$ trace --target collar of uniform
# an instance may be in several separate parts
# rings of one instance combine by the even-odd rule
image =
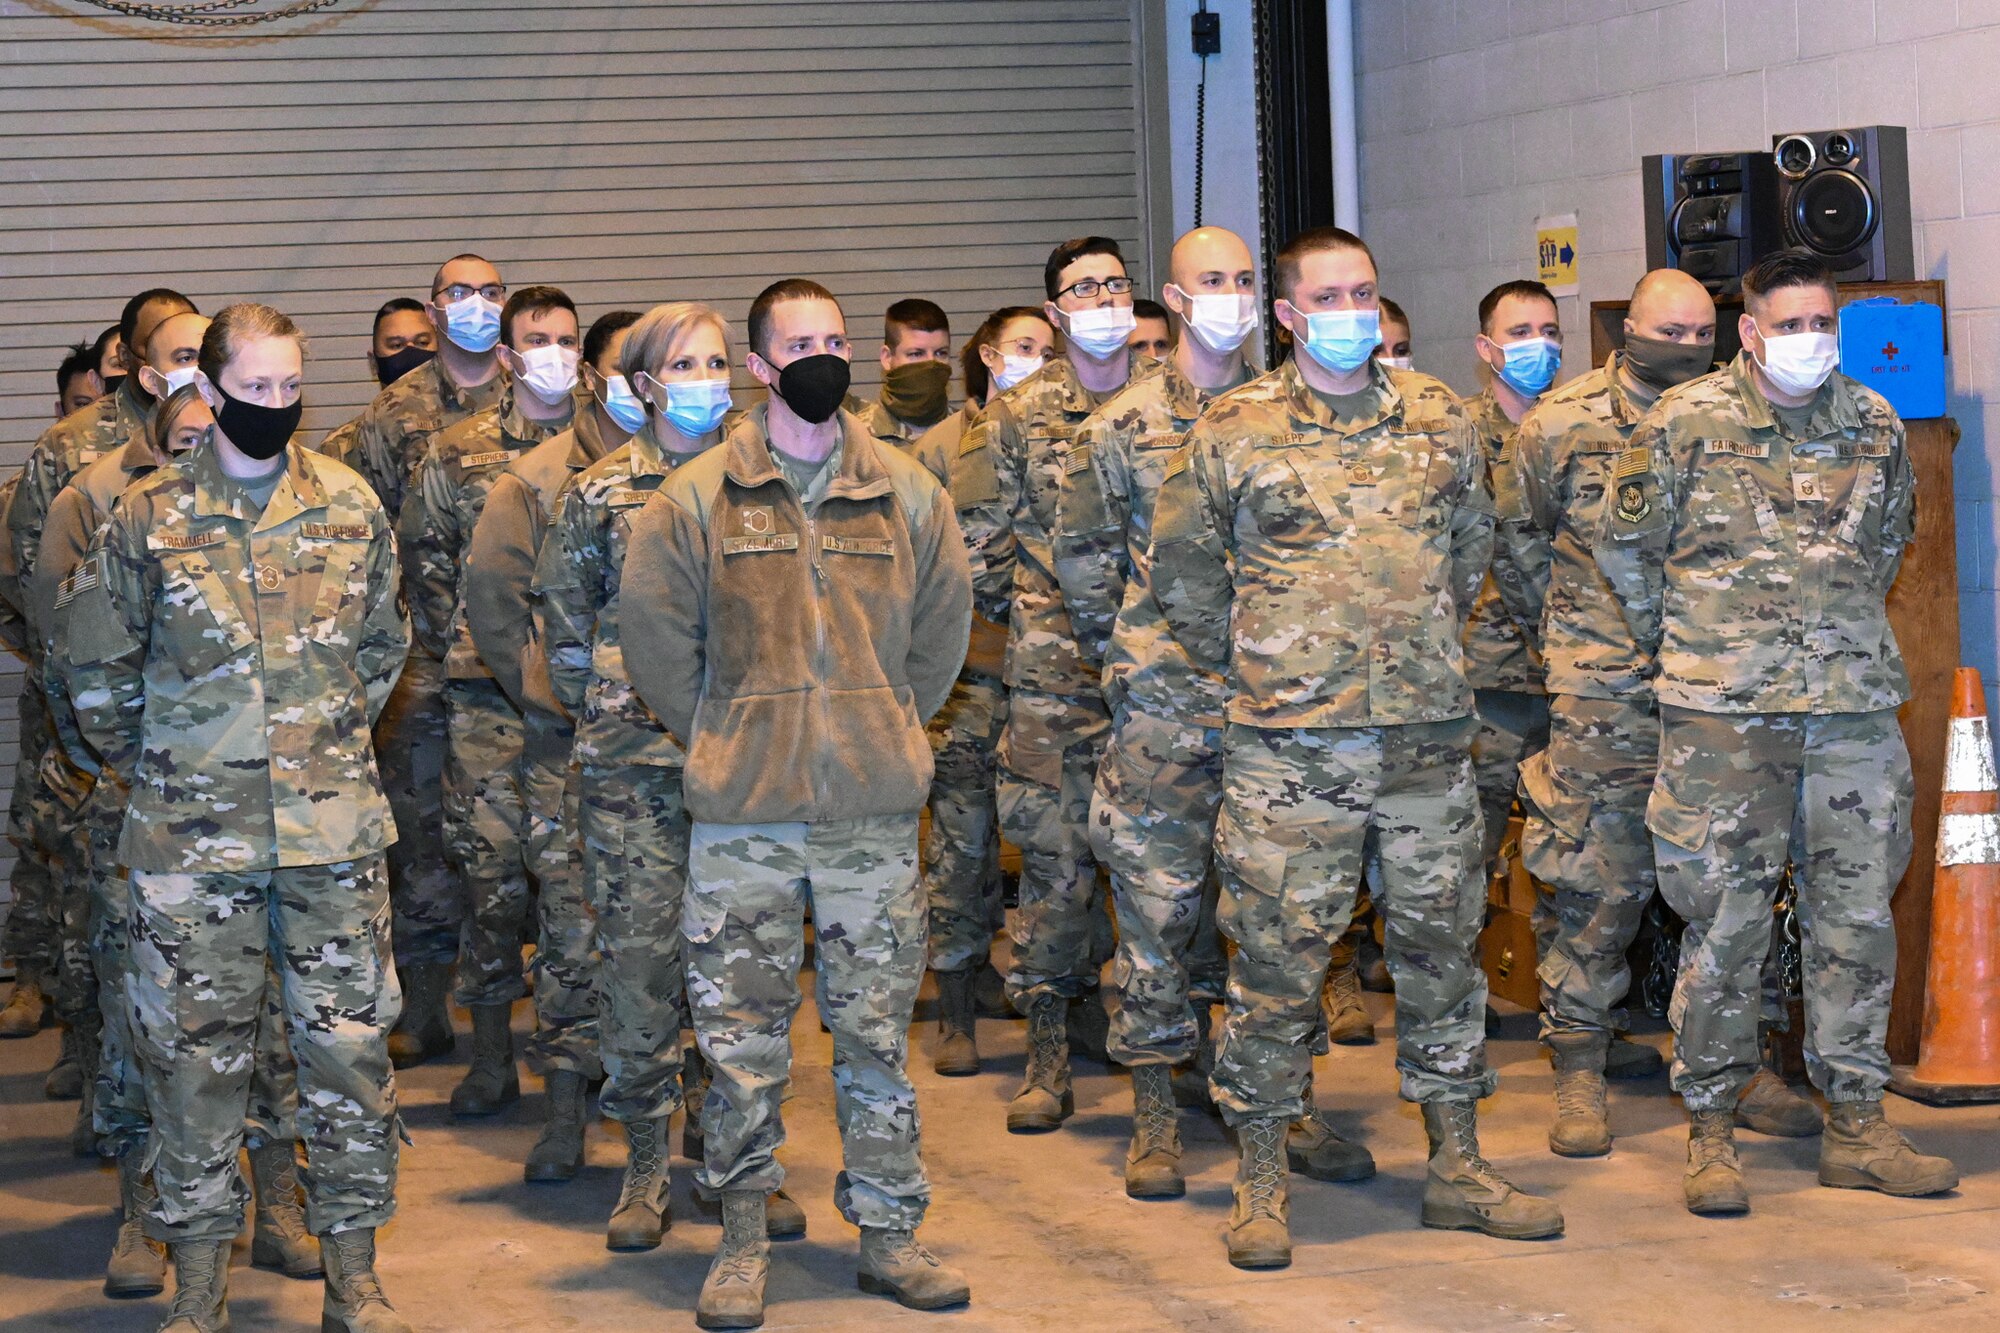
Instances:
[[[1288,408],[1295,422],[1314,425],[1331,432],[1340,432],[1343,428],[1330,407],[1316,390],[1305,382],[1294,356],[1286,361],[1278,374]],[[1344,428],[1348,434],[1358,433],[1390,419],[1401,418],[1404,402],[1387,370],[1378,361],[1370,360],[1368,387],[1376,390],[1377,410],[1373,416],[1350,423]]]
[[[428,386],[441,404],[468,413],[492,404],[512,385],[504,363],[498,366],[494,377],[478,385],[460,387],[445,372],[442,357],[434,357],[398,383],[414,379],[419,372],[430,375]]]
[[[554,419],[545,421],[531,420],[520,412],[515,388],[510,382],[503,387],[498,408],[498,420],[504,443],[537,443],[570,426],[575,418]],[[572,397],[572,409],[576,405]]]
[[[144,436],[146,423],[157,401],[151,394],[138,386],[138,376],[130,373],[112,397],[114,408],[113,420],[120,439]]]
[[[567,464],[573,471],[586,467],[608,452],[604,444],[600,425],[594,408],[578,409],[570,425],[571,445],[567,455]]]
[[[118,466],[128,475],[136,476],[157,466],[152,450],[143,431],[130,436],[119,452]]]
[[[1066,357],[1059,357],[1045,365],[1040,374],[1057,394],[1059,407],[1066,412],[1086,415],[1094,411],[1098,405],[1084,388],[1072,362]],[[1128,384],[1130,381],[1130,364],[1128,363]]]
[[[1171,356],[1165,360],[1161,384],[1164,403],[1169,414],[1177,420],[1192,420],[1199,417],[1213,398],[1238,386],[1249,378],[1247,372],[1224,388],[1213,391],[1203,390],[1187,379]]]
[[[1863,424],[1848,378],[1836,371],[1816,396],[1806,426],[1806,438],[1816,438],[1840,431],[1861,429]],[[1731,383],[1741,404],[1746,423],[1754,428],[1784,431],[1771,404],[1757,383],[1752,356],[1746,347],[1730,365]]]
[[[894,415],[879,400],[867,405],[861,419],[874,437],[888,441],[907,441],[921,434],[921,429],[913,426]]]
[[[836,470],[825,494],[850,499],[867,499],[887,492],[892,485],[869,425],[844,409],[837,414],[842,437],[832,461]],[[768,401],[755,405],[723,444],[728,451],[726,471],[731,480],[746,489],[769,483],[783,475],[773,454],[768,432]]]
[[[1635,409],[1622,378],[1625,355],[1621,350],[1611,354],[1603,367],[1612,419],[1617,426],[1628,429],[1635,426],[1644,413]]]
[[[243,483],[227,477],[221,469],[218,453],[213,446],[196,446],[186,466],[195,487],[194,512],[196,518],[222,516],[254,521],[257,532],[279,525],[303,511],[324,508],[326,495],[307,459],[308,451],[294,440],[285,447],[285,474],[260,515],[250,509],[243,499]]]
[[[1466,403],[1477,431],[1493,454],[1501,451],[1519,428],[1506,414],[1492,388],[1488,387]]]

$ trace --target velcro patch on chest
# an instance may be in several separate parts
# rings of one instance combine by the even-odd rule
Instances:
[[[160,550],[192,550],[221,545],[229,540],[229,532],[223,528],[213,528],[198,532],[155,532],[148,535],[148,548]]]
[[[1041,423],[1039,434],[1048,441],[1058,443],[1070,441],[1075,435],[1075,427],[1069,423],[1055,422]]]
[[[744,553],[796,551],[800,544],[799,534],[795,533],[773,533],[760,535],[745,535],[723,538],[722,551],[725,556]]]
[[[1767,441],[1763,443],[1730,439],[1708,438],[1701,441],[1704,454],[1725,455],[1745,458],[1766,459],[1770,457],[1770,446]]]
[[[1190,465],[1190,457],[1189,452],[1186,448],[1182,448],[1168,461],[1162,474],[1162,484],[1187,471]]]
[[[79,564],[62,583],[59,589],[55,605],[59,609],[69,604],[77,595],[97,587],[99,583],[99,557],[94,557]]]
[[[1638,523],[1650,515],[1651,507],[1646,492],[1644,479],[1633,477],[1619,480],[1617,484],[1617,501],[1616,516],[1622,521],[1628,523]]]
[[[1651,456],[1649,451],[1644,449],[1628,449],[1621,452],[1614,466],[1614,477],[1621,480],[1627,477],[1647,475],[1651,470]]]
[[[1063,457],[1063,469],[1066,475],[1076,475],[1086,470],[1090,465],[1090,446],[1080,444]]]
[[[828,552],[869,556],[893,557],[895,553],[895,542],[889,538],[874,538],[834,535],[824,535],[821,540],[822,549]]]
[[[516,451],[501,449],[465,455],[459,460],[462,468],[471,469],[506,463],[512,460],[516,455]]]
[[[608,493],[605,500],[606,507],[615,510],[639,507],[643,505],[650,499],[652,492],[630,488],[619,488]]]
[[[307,538],[337,540],[366,540],[372,535],[369,526],[362,524],[301,523],[300,529],[301,535]]]
[[[1886,458],[1892,453],[1892,442],[1886,439],[1865,439],[1841,442],[1838,446],[1839,455],[1845,457],[1867,457]]]

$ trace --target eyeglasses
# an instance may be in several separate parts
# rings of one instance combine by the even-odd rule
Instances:
[[[468,298],[476,293],[488,301],[499,302],[504,298],[507,289],[504,284],[496,283],[475,288],[461,282],[433,292],[433,301],[443,297],[443,304],[453,304]]]
[[[1083,279],[1060,290],[1057,294],[1058,298],[1069,294],[1084,299],[1096,297],[1101,292],[1107,292],[1113,295],[1123,295],[1132,292],[1134,284],[1128,276],[1118,276],[1105,279]]]

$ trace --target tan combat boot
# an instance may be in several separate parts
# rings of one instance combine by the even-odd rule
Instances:
[[[773,1241],[786,1241],[805,1238],[809,1222],[804,1210],[788,1192],[781,1188],[766,1195],[766,1236]],[[706,1220],[720,1224],[722,1217],[721,1197],[706,1194],[698,1188],[692,1194],[697,1213]]]
[[[1735,1147],[1731,1113],[1722,1111],[1692,1111],[1688,1158],[1684,1182],[1684,1196],[1688,1211],[1701,1216],[1735,1216],[1749,1212],[1749,1201]]]
[[[929,1311],[967,1304],[970,1299],[969,1284],[961,1271],[946,1264],[915,1239],[912,1231],[871,1228],[862,1228],[856,1285],[866,1293],[891,1296],[906,1308]]]
[[[50,1009],[47,997],[38,981],[21,977],[18,973],[8,1005],[0,1009],[0,1038],[20,1038],[32,1036],[39,1032],[49,1017]]]
[[[249,1150],[250,1175],[256,1202],[251,1254],[253,1266],[276,1270],[296,1279],[319,1278],[323,1271],[319,1242],[308,1231],[301,1199],[295,1140],[271,1141]]]
[[[388,1050],[393,1067],[399,1069],[413,1067],[433,1058],[450,1053],[455,1047],[455,1034],[451,1023],[448,1000],[452,969],[451,964],[416,964],[398,971],[403,987],[404,1004],[401,1017],[388,1037]]]
[[[629,1122],[624,1126],[629,1155],[618,1202],[607,1226],[607,1249],[615,1251],[637,1251],[655,1249],[671,1225],[670,1199],[670,1176],[665,1159],[665,1144],[671,1117],[658,1118]]]
[[[1740,1095],[1734,1111],[1734,1125],[1759,1133],[1779,1137],[1810,1137],[1822,1133],[1825,1121],[1817,1105],[1788,1084],[1771,1068],[1760,1066]]]
[[[1595,1157],[1607,1154],[1613,1144],[1608,1122],[1605,1062],[1611,1034],[1600,1030],[1553,1032],[1546,1038],[1555,1072],[1556,1118],[1547,1137],[1552,1153],[1567,1157]]]
[[[450,1112],[455,1117],[476,1117],[495,1114],[519,1098],[519,1083],[510,1025],[512,1004],[475,1005],[470,1010],[473,1022],[473,1056],[468,1072],[450,1095]]]
[[[1564,1226],[1561,1210],[1553,1201],[1525,1193],[1506,1180],[1481,1156],[1477,1136],[1477,1103],[1468,1099],[1422,1103],[1422,1114],[1431,1152],[1421,1218],[1423,1226],[1441,1229],[1476,1230],[1501,1239],[1535,1239],[1560,1235]]]
[[[327,1265],[322,1312],[321,1333],[413,1333],[411,1325],[397,1314],[387,1299],[375,1269],[375,1233],[373,1229],[356,1229],[328,1234],[323,1240],[334,1261]]]
[[[932,1066],[939,1075],[953,1077],[976,1075],[980,1069],[980,1058],[976,1043],[976,1020],[975,973],[970,968],[956,971],[935,973],[938,993],[938,1036]]]
[[[765,1193],[757,1190],[728,1190],[722,1196],[723,1232],[720,1245],[702,1286],[696,1309],[696,1323],[702,1329],[746,1329],[760,1327],[764,1318],[764,1297],[769,1265]]]
[[[1063,996],[1044,993],[1030,1003],[1028,1013],[1028,1062],[1024,1083],[1010,1102],[1006,1127],[1010,1133],[1041,1133],[1056,1130],[1074,1111],[1069,1054],[1067,1024],[1068,1000]]]
[[[1835,1188],[1868,1189],[1899,1197],[1925,1196],[1956,1189],[1960,1175],[1950,1159],[1919,1154],[1906,1137],[1885,1120],[1881,1100],[1831,1103],[1823,1137],[1818,1177],[1820,1184]]]
[[[176,1284],[175,1296],[166,1321],[160,1326],[159,1333],[230,1333],[231,1323],[226,1301],[228,1260],[230,1247],[228,1241],[191,1241],[174,1244],[171,1248]]]
[[[1247,1121],[1237,1126],[1239,1155],[1227,1241],[1229,1263],[1243,1269],[1268,1269],[1288,1267],[1291,1261],[1287,1172],[1283,1144],[1287,1126],[1283,1119],[1274,1117]]]
[[[165,1290],[166,1247],[147,1237],[142,1226],[146,1212],[156,1196],[141,1166],[142,1152],[136,1145],[117,1159],[121,1218],[114,1246],[107,1265],[103,1289],[108,1298],[150,1297]]]
[[[1309,1075],[1303,1095],[1307,1113],[1289,1126],[1286,1137],[1287,1162],[1291,1171],[1322,1182],[1347,1183],[1368,1179],[1376,1173],[1376,1164],[1367,1147],[1341,1138],[1317,1108],[1314,1081]]]
[[[1374,1024],[1366,1008],[1352,944],[1344,938],[1333,946],[1331,963],[1322,992],[1322,1006],[1329,1040],[1332,1044],[1354,1046],[1373,1045],[1377,1039]]]
[[[560,1183],[573,1179],[580,1171],[585,1159],[586,1101],[586,1080],[580,1072],[557,1069],[546,1078],[548,1118],[523,1167],[524,1181],[531,1183]]]
[[[1015,1020],[1021,1017],[1006,996],[1004,979],[990,959],[974,968],[974,993],[977,1016],[991,1020]]]
[[[1069,1002],[1067,1017],[1067,1038],[1070,1049],[1076,1054],[1100,1064],[1108,1064],[1109,1018],[1100,990],[1095,986]]]
[[[1181,1163],[1182,1151],[1170,1067],[1161,1063],[1133,1067],[1131,1071],[1134,1097],[1133,1131],[1125,1165],[1125,1193],[1135,1199],[1180,1198],[1186,1193]]]

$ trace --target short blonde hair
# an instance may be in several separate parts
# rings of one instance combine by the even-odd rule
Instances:
[[[197,384],[189,383],[170,394],[166,399],[155,404],[146,417],[144,431],[147,444],[156,456],[165,457],[172,453],[169,444],[175,425],[180,417],[190,406],[204,402]]]
[[[618,371],[636,388],[636,376],[642,372],[651,373],[662,364],[696,326],[711,325],[719,332],[724,346],[725,356],[733,366],[733,351],[728,323],[719,312],[707,305],[693,302],[671,302],[651,308],[632,325],[620,352]]]
[[[270,338],[289,338],[297,344],[303,357],[307,350],[307,339],[291,318],[269,305],[242,301],[219,310],[205,332],[198,354],[198,367],[211,383],[218,385],[222,370],[247,343]]]

